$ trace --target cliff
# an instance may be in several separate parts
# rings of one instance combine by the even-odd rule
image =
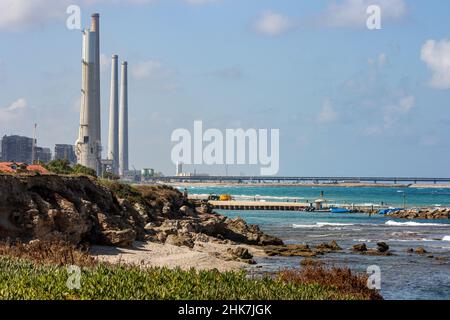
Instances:
[[[128,247],[136,240],[143,240],[189,246],[198,239],[211,237],[216,240],[229,240],[235,242],[256,245],[264,245],[283,244],[280,239],[266,235],[256,226],[247,224],[240,218],[232,219],[213,213],[207,205],[198,207],[184,199],[180,192],[170,187],[133,187],[117,183],[106,182],[83,176],[43,175],[0,175],[0,238],[8,238],[29,241],[35,239],[54,241],[65,241],[75,244],[85,243]]]

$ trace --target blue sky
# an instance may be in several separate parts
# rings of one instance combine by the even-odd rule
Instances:
[[[38,144],[51,147],[56,143],[75,143],[78,133],[80,88],[81,84],[81,31],[67,29],[65,23],[67,6],[74,3],[81,7],[83,26],[88,27],[91,12],[101,13],[102,93],[103,143],[106,155],[111,54],[118,53],[120,60],[128,60],[130,68],[129,90],[130,108],[130,164],[136,168],[151,167],[171,175],[175,168],[170,159],[172,131],[178,128],[192,129],[194,120],[202,120],[205,128],[280,128],[280,175],[343,175],[450,176],[450,26],[448,1],[380,0],[301,1],[295,0],[78,0],[0,0],[0,134],[21,134],[31,136],[34,122],[38,123]],[[381,6],[382,30],[367,30],[365,9],[370,3]],[[258,174],[259,166],[231,166],[228,173]],[[224,166],[202,167],[196,170],[212,173],[224,173]]]

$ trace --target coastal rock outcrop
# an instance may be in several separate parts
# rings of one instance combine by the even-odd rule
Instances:
[[[414,219],[422,219],[426,220],[439,219],[450,219],[450,208],[432,208],[428,209],[416,209],[400,210],[389,213],[387,216],[395,218]]]
[[[133,187],[115,182],[102,181],[84,176],[42,175],[15,175],[1,174],[0,179],[0,238],[10,238],[26,241],[36,239],[54,241],[64,241],[76,244],[84,243],[127,247],[137,240],[141,241],[145,240],[182,246],[193,247],[195,241],[233,242],[254,245],[283,245],[281,239],[264,234],[257,225],[250,225],[240,218],[231,219],[212,212],[208,205],[202,205],[198,208],[184,198],[180,192],[172,187],[160,186],[139,186]]]

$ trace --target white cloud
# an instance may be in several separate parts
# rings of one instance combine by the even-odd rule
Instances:
[[[432,77],[429,82],[430,86],[436,89],[450,89],[450,42],[446,39],[439,41],[433,40],[429,40],[422,46],[421,53],[421,60],[425,62],[428,67],[432,72]]]
[[[66,9],[70,1],[68,0],[0,0],[0,31],[19,31],[36,26],[40,26],[52,20],[65,18],[66,13]]]
[[[287,17],[279,13],[274,12],[269,10],[264,11],[254,25],[254,29],[259,33],[271,36],[278,36],[284,33],[294,27],[295,25],[294,21]]]
[[[139,62],[132,66],[131,71],[133,77],[138,80],[147,79],[152,78],[150,79],[163,78],[168,78],[175,74],[174,71],[164,66],[160,61],[154,60],[146,60],[148,61]]]
[[[323,104],[320,112],[318,116],[317,121],[319,123],[330,123],[334,121],[338,118],[338,114],[337,113],[334,109],[330,101],[331,100],[326,99]]]
[[[3,108],[0,108],[0,121],[4,123],[6,123],[19,118],[23,115],[26,110],[27,106],[27,102],[25,98],[20,98],[12,103],[8,106]]]
[[[370,126],[364,129],[364,132],[368,135],[378,135],[383,133],[393,128],[404,116],[408,115],[415,105],[416,103],[416,99],[413,95],[405,94],[400,94],[392,103],[388,104],[383,107],[381,111],[382,119],[381,124]]]
[[[320,24],[331,27],[353,27],[366,28],[366,22],[368,17],[367,12],[367,8],[371,5],[378,5],[381,9],[381,19],[383,24],[386,21],[394,21],[399,20],[406,16],[407,12],[407,6],[404,0],[343,0],[339,2],[333,1],[322,15],[320,15]]]

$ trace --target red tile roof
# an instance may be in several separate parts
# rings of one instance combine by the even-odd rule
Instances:
[[[46,174],[51,173],[41,165],[27,165],[23,163],[7,162],[0,162],[0,172],[12,173],[16,173],[18,168],[14,168],[14,166],[18,166],[18,167],[22,166],[26,166],[26,171],[29,172],[38,172],[42,174]]]

